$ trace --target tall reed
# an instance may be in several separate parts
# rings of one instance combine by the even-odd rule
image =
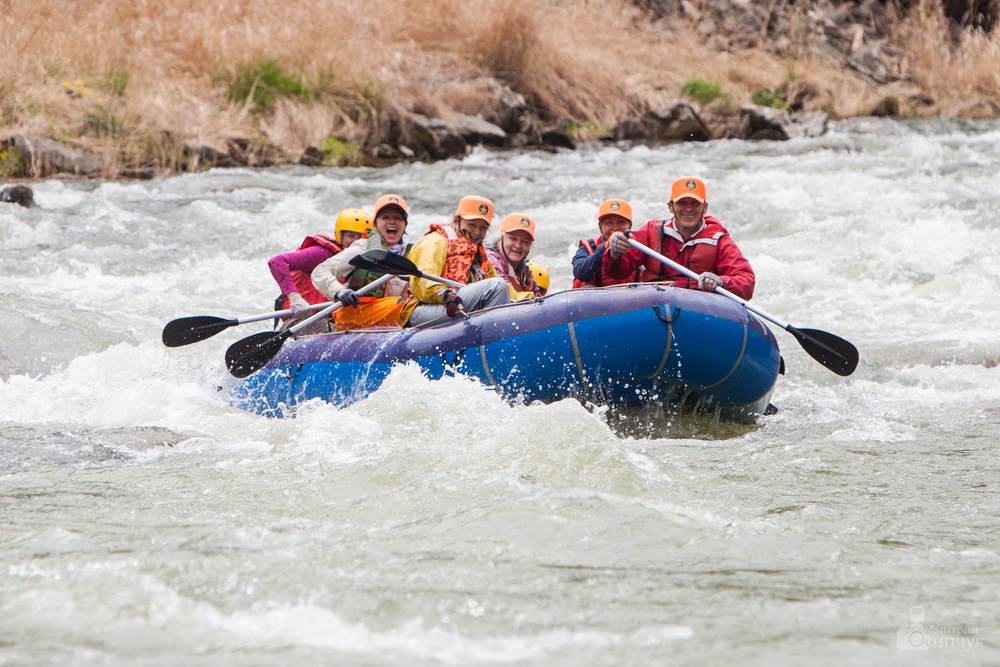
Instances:
[[[355,143],[383,141],[398,118],[407,111],[444,116],[450,111],[487,112],[488,102],[463,83],[486,77],[503,81],[523,96],[543,119],[608,127],[631,115],[681,99],[684,82],[697,78],[719,82],[725,100],[745,105],[757,89],[801,86],[814,92],[808,104],[846,116],[864,108],[875,92],[857,76],[800,48],[781,57],[762,49],[727,52],[701,45],[695,30],[683,21],[651,21],[627,0],[167,0],[6,0],[0,40],[0,138],[20,130],[98,147],[127,161],[177,167],[184,146],[205,145],[223,148],[233,137],[270,143],[293,155],[332,136]],[[905,53],[907,74],[942,103],[929,111],[953,109],[972,95],[999,99],[998,37],[969,33],[957,47],[947,42],[934,17],[939,0],[922,0],[921,8],[900,25],[893,40]],[[306,87],[302,95],[278,96],[265,107],[251,92],[254,85],[271,85],[254,74],[239,88],[234,83],[268,62]],[[94,128],[114,128],[114,132],[90,131]]]

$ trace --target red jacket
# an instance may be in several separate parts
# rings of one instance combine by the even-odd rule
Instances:
[[[755,275],[750,264],[718,220],[710,216],[704,216],[704,227],[685,242],[674,227],[674,220],[651,220],[630,235],[633,239],[699,274],[707,271],[718,275],[723,281],[723,288],[748,301],[752,297],[755,285]],[[632,275],[637,268],[642,267],[641,282],[673,281],[679,287],[697,289],[697,283],[637,249],[633,248],[616,261],[611,258],[610,251],[606,250],[603,262],[605,270],[611,277],[618,278]]]

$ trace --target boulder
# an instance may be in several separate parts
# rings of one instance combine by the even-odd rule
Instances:
[[[495,78],[479,75],[458,78],[441,91],[441,97],[456,114],[477,117],[499,128],[505,135],[505,146],[513,148],[540,144],[542,140],[538,120],[530,110],[524,97],[513,91],[504,83]]]
[[[67,173],[82,176],[97,176],[105,171],[105,162],[103,156],[85,149],[72,147],[52,140],[21,134],[16,134],[11,137],[11,143],[20,156],[29,177],[39,178],[58,173]]]
[[[790,112],[785,110],[755,105],[741,106],[741,116],[745,119],[747,138],[754,140],[785,140],[793,138],[816,137],[826,133],[829,122],[827,114],[821,111],[806,111]]]
[[[419,153],[424,154],[431,159],[438,160],[465,156],[468,150],[468,144],[464,137],[450,124],[440,119],[431,118],[415,113],[408,113],[403,117],[401,142],[411,146]]]
[[[508,141],[508,136],[505,131],[498,126],[485,120],[480,115],[472,116],[459,113],[455,113],[450,116],[449,121],[453,128],[471,145],[481,144],[501,147],[506,145]]]
[[[627,119],[614,128],[612,137],[616,140],[631,140],[656,142],[661,141],[706,141],[712,138],[710,130],[697,113],[692,105],[686,102],[678,102],[672,106],[648,111],[638,118]]]
[[[0,202],[16,204],[28,208],[36,207],[33,197],[33,192],[29,186],[20,185],[7,186],[0,190]]]

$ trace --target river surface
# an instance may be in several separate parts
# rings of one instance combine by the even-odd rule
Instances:
[[[461,161],[367,169],[219,170],[141,182],[43,180],[32,184],[39,209],[0,204],[0,665],[546,665],[971,665],[1000,663],[1000,165],[1000,123],[861,120],[843,123],[821,138],[778,143],[726,141],[658,147],[590,146],[573,152],[475,153]],[[473,192],[493,198],[501,215],[520,209],[536,217],[539,240],[531,256],[549,269],[554,289],[568,289],[576,240],[596,234],[596,206],[608,196],[630,199],[639,221],[665,216],[670,181],[690,173],[706,179],[711,212],[727,226],[758,273],[754,304],[794,326],[827,330],[858,345],[862,363],[848,379],[833,374],[809,357],[787,332],[775,329],[787,367],[770,399],[779,411],[751,427],[645,414],[617,415],[569,400],[550,405],[510,406],[492,391],[459,376],[432,382],[401,366],[377,393],[345,409],[310,403],[293,419],[267,419],[231,407],[224,392],[226,347],[269,324],[248,324],[187,347],[167,349],[159,341],[165,322],[186,315],[244,316],[268,311],[277,292],[265,261],[297,246],[306,234],[330,230],[341,207],[367,208],[384,192],[398,192],[411,202],[410,240],[449,217],[459,197]]]

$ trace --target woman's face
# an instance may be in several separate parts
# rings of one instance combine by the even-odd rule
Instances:
[[[467,236],[468,240],[475,244],[481,244],[486,237],[490,226],[490,222],[482,218],[463,219],[459,219],[459,224],[458,228],[459,232],[464,232]]]
[[[375,222],[375,226],[387,247],[391,247],[400,243],[404,234],[406,225],[406,219],[398,209],[392,208],[388,208],[380,212]]]
[[[505,255],[509,261],[515,264],[518,263],[526,258],[533,243],[531,236],[526,231],[520,230],[514,230],[503,234],[501,246]]]

